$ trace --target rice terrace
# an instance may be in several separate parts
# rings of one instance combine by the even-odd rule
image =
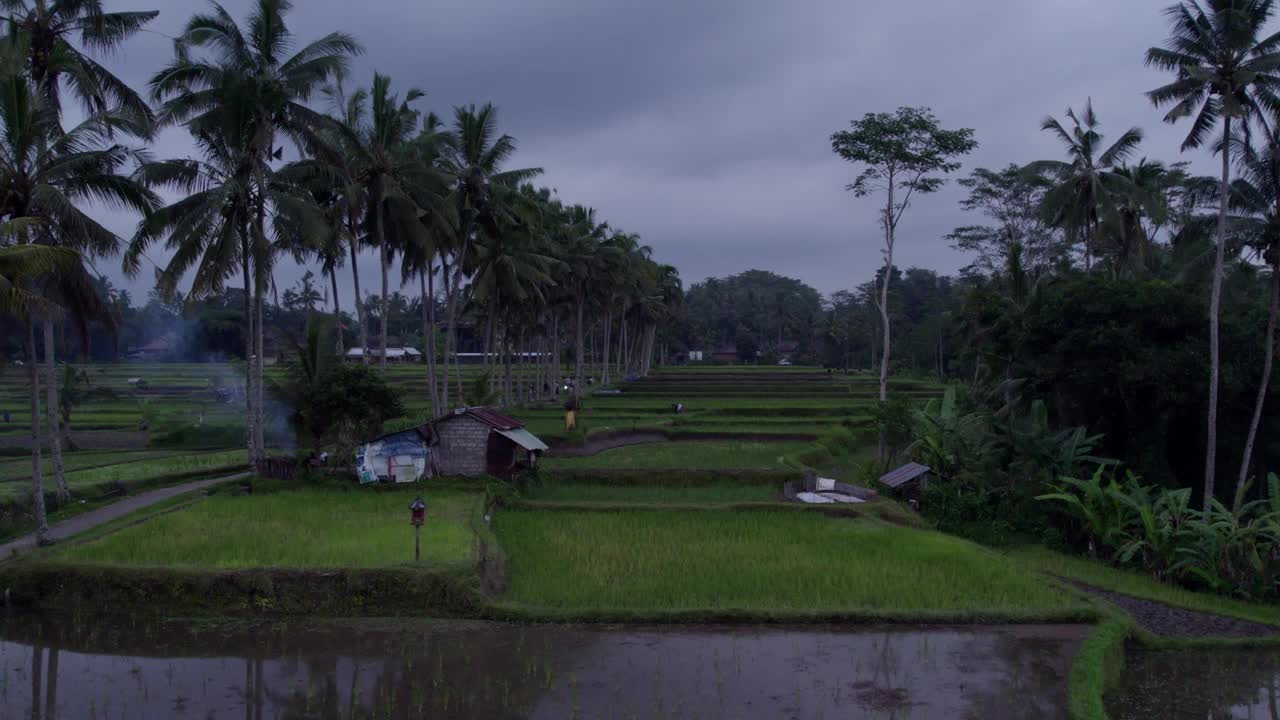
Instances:
[[[155,11],[117,0],[6,0],[0,9],[0,407],[0,718],[636,719],[1141,720],[1280,717],[1280,390],[1274,382],[1280,291],[1280,9],[1270,0],[894,3],[459,3],[174,0]]]

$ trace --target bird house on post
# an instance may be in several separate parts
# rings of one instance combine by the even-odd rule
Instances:
[[[409,506],[411,513],[411,523],[414,527],[415,533],[415,562],[420,561],[420,534],[421,526],[424,525],[426,505],[421,496],[417,496]]]

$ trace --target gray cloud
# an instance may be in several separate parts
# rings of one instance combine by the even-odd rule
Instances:
[[[290,24],[300,43],[339,28],[359,36],[369,51],[355,62],[350,84],[367,84],[374,69],[392,76],[395,88],[419,87],[428,93],[420,106],[447,115],[454,104],[491,101],[500,107],[502,129],[518,139],[517,165],[545,167],[545,181],[568,201],[589,204],[614,225],[640,234],[659,259],[676,265],[687,282],[759,267],[800,277],[827,293],[868,280],[881,261],[874,198],[858,199],[843,190],[855,171],[830,153],[828,136],[863,114],[909,105],[930,105],[945,125],[974,127],[981,146],[965,163],[965,169],[1060,156],[1060,148],[1038,128],[1044,116],[1080,106],[1090,95],[1110,135],[1137,124],[1148,132],[1143,154],[1175,161],[1184,128],[1164,126],[1142,94],[1163,79],[1142,65],[1142,52],[1164,38],[1163,0],[985,0],[909,3],[806,0],[784,3],[749,0],[682,1],[562,0],[540,3],[505,0],[418,2],[383,0],[297,0]],[[899,263],[952,272],[967,262],[942,239],[953,227],[975,221],[958,210],[955,186],[917,201],[902,225]],[[150,32],[107,61],[138,88],[172,53],[169,39],[203,3],[167,0]],[[165,132],[153,150],[158,157],[191,152],[181,131]],[[370,290],[377,263],[371,253],[361,261],[362,285]],[[129,235],[136,219],[110,213],[107,223]],[[1195,169],[1213,172],[1213,162],[1203,153],[1194,153]],[[227,9],[243,18],[249,0],[228,0]],[[130,285],[138,297],[150,283],[145,274]],[[302,274],[291,267],[278,278],[286,286]],[[144,7],[157,4],[131,0],[111,7]],[[349,307],[350,276],[339,278]],[[122,283],[115,262],[100,265]]]

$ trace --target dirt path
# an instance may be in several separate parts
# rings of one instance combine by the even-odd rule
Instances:
[[[248,477],[249,471],[236,474],[200,480],[149,491],[126,497],[121,500],[52,525],[49,534],[54,540],[62,540],[124,516],[136,510],[144,508],[185,493],[203,489],[222,483]],[[36,546],[34,533],[0,545],[0,564],[31,550]]]
[[[1138,625],[1157,635],[1170,637],[1193,638],[1242,638],[1280,636],[1280,627],[1263,624],[1233,617],[1175,607],[1162,602],[1137,597],[1104,589],[1078,582],[1067,580],[1069,584],[1085,592],[1110,602],[1128,613]]]

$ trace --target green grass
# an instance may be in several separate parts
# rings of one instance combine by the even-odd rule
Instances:
[[[1030,569],[1054,576],[1060,576],[1108,590],[1195,610],[1232,616],[1267,624],[1280,625],[1280,605],[1247,602],[1218,595],[1195,592],[1159,582],[1144,573],[1119,569],[1086,558],[1072,556],[1052,551],[1039,546],[1024,546],[1006,551],[1010,558]]]
[[[627,446],[584,457],[546,458],[541,463],[549,470],[564,468],[662,468],[701,469],[782,467],[787,465],[786,456],[812,447],[809,443],[799,442],[701,441],[687,441]]]
[[[81,470],[67,472],[66,476],[68,484],[73,494],[93,487],[116,483],[128,485],[141,483],[148,484],[160,479],[223,470],[233,470],[247,466],[247,450],[231,450],[205,453],[167,454],[158,457]],[[0,501],[9,500],[27,495],[31,490],[29,482],[19,481],[0,482]],[[54,486],[51,473],[44,476],[46,492]]]
[[[698,504],[752,502],[767,502],[777,499],[780,488],[768,486],[718,483],[709,485],[685,487],[655,487],[564,484],[566,485],[549,485],[526,492],[525,498],[536,501],[567,502],[633,503],[648,504],[673,503]]]
[[[495,516],[495,530],[510,559],[509,599],[526,606],[566,610],[672,610],[715,609],[908,613],[1051,613],[1081,608],[1080,602],[1009,560],[967,542],[936,533],[897,527],[873,521],[829,517],[815,513],[683,511],[617,512],[611,513],[506,511]]]
[[[67,471],[71,471],[150,459],[169,457],[179,454],[171,450],[127,450],[125,451],[80,451],[72,452],[64,451],[64,466]],[[11,481],[29,481],[31,473],[31,461],[29,453],[23,456],[0,460],[0,482]],[[46,474],[53,473],[53,460],[46,451],[43,456],[42,468]]]
[[[1124,665],[1124,643],[1132,628],[1131,622],[1123,615],[1110,615],[1094,627],[1073,660],[1068,681],[1069,689],[1068,709],[1071,720],[1107,720],[1103,699],[1104,692],[1117,682]]]
[[[421,490],[414,489],[394,492],[299,490],[262,495],[216,495],[183,510],[163,515],[91,542],[59,549],[48,558],[52,561],[81,562],[133,567],[238,568],[373,568],[399,566],[412,561],[413,533],[408,521],[407,505]],[[428,506],[427,521],[422,530],[423,566],[439,568],[470,566],[473,538],[468,519],[477,497],[469,493],[439,491],[423,494]]]

